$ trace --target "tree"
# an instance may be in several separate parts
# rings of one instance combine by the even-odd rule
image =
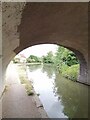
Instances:
[[[42,57],[43,61],[43,63],[53,63],[53,55],[52,51],[51,51],[47,53],[47,55]]]
[[[62,47],[58,47],[58,49],[56,53],[55,60],[55,66],[58,66],[58,69],[60,73],[62,73],[63,76],[68,78],[69,79],[76,80],[78,75],[79,68],[79,64],[77,63],[79,63],[78,59],[77,59],[75,54],[73,52],[66,48]]]
[[[27,62],[29,63],[38,62],[42,62],[39,60],[41,59],[36,56],[32,55],[31,55],[27,58]]]
[[[61,65],[65,64],[69,66],[74,65],[79,63],[78,59],[77,59],[75,54],[73,52],[66,48],[60,46],[59,48],[58,46],[58,49],[56,53],[55,60],[55,64],[59,66],[63,66]]]
[[[71,66],[79,63],[79,61],[76,57],[76,56],[73,52],[69,52],[66,57],[65,60],[66,58],[65,63],[66,64],[69,66]]]
[[[62,47],[59,46],[57,50],[56,54],[54,58],[54,64],[59,67],[63,64],[62,58],[63,52],[66,50],[64,49],[66,48]]]

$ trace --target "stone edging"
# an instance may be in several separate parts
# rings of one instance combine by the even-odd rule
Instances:
[[[48,116],[45,110],[44,109],[44,108],[40,100],[35,91],[34,90],[34,95],[32,96],[32,100],[35,101],[36,106],[38,109],[41,115],[41,118],[48,118]]]

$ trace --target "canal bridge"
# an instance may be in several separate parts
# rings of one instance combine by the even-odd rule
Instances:
[[[34,3],[34,2],[29,3],[21,2],[3,2],[2,5],[2,47],[0,47],[0,61],[3,63],[0,65],[2,68],[2,76],[3,76],[2,80],[0,84],[1,86],[0,90],[2,91],[4,87],[3,87],[5,82],[4,79],[6,69],[9,63],[13,58],[13,57],[21,51],[28,47],[40,44],[55,44],[63,46],[71,50],[75,53],[78,58],[80,62],[80,71],[77,82],[78,81],[85,84],[90,85],[90,80],[89,82],[87,75],[88,77],[88,2],[80,2],[72,3],[74,2],[68,3],[61,2],[59,3],[55,2],[57,3],[51,2],[53,3],[38,2]]]

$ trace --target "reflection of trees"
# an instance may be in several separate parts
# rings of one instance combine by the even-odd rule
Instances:
[[[51,78],[52,78],[52,77],[55,72],[55,67],[51,65],[43,65],[42,70],[43,74],[44,73],[46,72],[48,77]]]
[[[31,64],[29,65],[28,66],[28,67],[30,71],[31,72],[41,68],[43,66],[35,64]]]
[[[64,106],[64,113],[70,118],[81,118],[79,117],[83,118],[88,117],[88,87],[84,85],[77,83],[75,83],[71,81],[67,80],[63,78],[59,75],[56,75],[56,82],[57,92],[60,96],[62,103]]]

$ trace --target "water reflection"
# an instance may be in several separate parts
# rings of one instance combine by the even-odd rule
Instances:
[[[56,71],[54,67],[52,66],[44,66],[40,65],[37,66],[36,65],[30,66],[29,65],[28,74],[30,80],[32,79],[35,91],[38,93],[40,93],[40,97],[39,95],[41,102],[42,102],[47,113],[50,118],[68,118],[66,117],[73,118],[87,118],[88,116],[88,87],[84,85],[74,82],[71,81],[64,78],[58,73]],[[36,68],[35,70],[35,66],[37,67]]]
[[[55,67],[53,65],[51,68],[51,65],[43,65],[42,70],[43,73],[46,73],[49,78],[53,78],[52,77],[55,73]]]
[[[73,117],[74,118],[81,118],[79,117],[87,118],[88,116],[88,86],[85,86],[85,85],[74,82],[71,81],[64,78],[60,75],[58,75],[60,74],[56,75],[55,83],[55,87],[57,87],[57,94],[59,94],[61,96],[62,102],[64,106],[64,110],[63,112],[71,118]]]
[[[43,66],[36,64],[37,65],[31,64],[30,64],[29,63],[28,68],[30,71],[31,72],[35,71],[36,70],[41,68]]]

